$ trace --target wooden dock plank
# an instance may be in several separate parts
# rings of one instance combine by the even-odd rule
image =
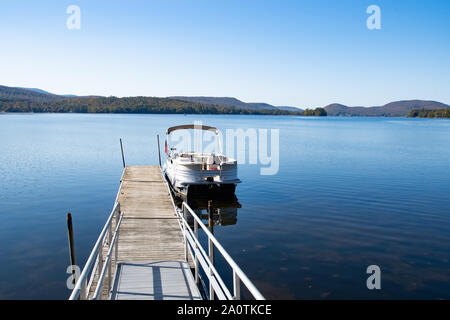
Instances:
[[[124,215],[119,235],[119,261],[143,261],[166,260],[169,247],[173,259],[184,260],[184,248],[182,235],[166,183],[158,166],[134,166],[125,168],[118,200]]]

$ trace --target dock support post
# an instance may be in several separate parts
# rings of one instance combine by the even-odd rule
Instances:
[[[212,234],[213,232],[213,213],[212,200],[208,200],[208,217],[209,227]],[[209,259],[211,263],[212,266],[214,266],[214,245],[210,237],[208,237],[208,247]],[[215,300],[215,296],[214,289],[212,285],[211,280],[209,286],[210,300]],[[210,269],[210,278],[214,277],[214,275],[211,268]]]
[[[214,264],[214,245],[211,239],[209,237],[208,242],[209,259],[211,262],[212,267]],[[209,282],[209,290],[210,300],[214,300],[215,298],[214,288],[213,288],[211,280]],[[214,275],[211,267],[210,269],[210,278],[213,278],[214,276]]]
[[[184,245],[185,257],[185,261],[188,262],[188,249],[186,233],[186,226],[184,222],[183,223],[183,233]],[[183,205],[183,216],[186,221],[187,218],[187,209],[185,205]]]
[[[195,281],[198,286],[200,282],[199,279],[199,273],[198,266],[199,268],[198,254],[197,256],[198,250],[198,245],[196,241],[195,246],[195,260],[194,264],[195,268]],[[196,240],[198,241],[198,223],[196,219],[194,219],[194,235]]]
[[[123,165],[124,169],[126,166],[126,165],[124,157],[124,153],[123,148],[122,140],[120,137],[120,142],[121,150]]]
[[[162,166],[161,163],[160,147],[160,143],[159,134],[157,134],[158,151],[159,160],[159,164],[160,168]]]
[[[73,230],[72,217],[70,211],[67,215],[68,238],[69,245],[70,261],[70,262],[72,270],[72,282],[75,286],[77,280],[76,277],[75,264],[76,266],[75,253],[74,243]]]
[[[240,300],[240,279],[236,272],[234,270],[233,272],[233,280],[234,296],[234,300]]]

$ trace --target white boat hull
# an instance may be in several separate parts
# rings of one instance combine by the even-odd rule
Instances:
[[[219,166],[217,165],[208,166],[200,163],[188,163],[181,161],[167,159],[163,169],[169,182],[173,189],[182,196],[186,197],[189,189],[201,190],[202,189],[211,190],[215,189],[224,191],[225,190],[234,192],[236,184],[241,182],[237,175],[237,165],[236,161],[232,159],[228,163],[224,163]]]

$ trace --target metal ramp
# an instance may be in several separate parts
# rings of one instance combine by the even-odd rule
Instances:
[[[117,269],[110,297],[111,300],[201,300],[202,298],[193,278],[192,273],[187,262],[183,261],[159,261],[145,263],[141,262],[131,263],[119,263]]]

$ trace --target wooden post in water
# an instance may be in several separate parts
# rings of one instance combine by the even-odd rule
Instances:
[[[161,162],[160,147],[160,143],[159,134],[157,134],[158,150],[159,162],[160,168],[161,166]]]
[[[76,266],[75,254],[74,241],[73,230],[72,217],[70,211],[67,215],[68,238],[69,246],[70,258],[70,262],[72,270],[72,282],[75,286],[76,282],[76,277],[75,264]]]
[[[123,148],[122,140],[120,137],[120,142],[121,150],[123,165],[124,169],[126,166],[126,165],[124,157],[124,153]]]

